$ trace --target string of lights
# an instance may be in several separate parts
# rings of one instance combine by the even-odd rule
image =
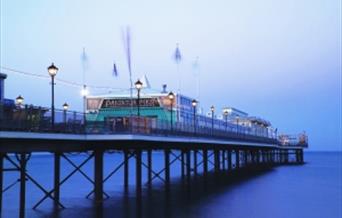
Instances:
[[[0,68],[6,71],[7,71],[23,75],[37,78],[44,79],[50,79],[50,76],[46,75],[43,75],[35,73],[23,71],[11,68],[10,67],[0,66]],[[87,87],[93,89],[104,89],[110,91],[125,91],[130,89],[119,88],[115,88],[107,86],[99,86],[86,84]],[[56,81],[60,82],[62,84],[73,87],[79,88],[83,88],[84,84],[79,83],[62,79],[56,78]]]

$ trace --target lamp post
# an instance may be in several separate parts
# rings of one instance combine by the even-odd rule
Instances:
[[[168,95],[169,101],[170,99],[170,103],[171,111],[170,110],[171,117],[170,121],[171,133],[173,130],[173,104],[175,96],[173,92],[171,91]]]
[[[227,131],[228,120],[229,110],[228,108],[224,108],[223,110],[223,114],[225,118],[225,131]]]
[[[54,79],[58,71],[58,68],[52,63],[47,69],[49,74],[51,77],[51,129],[54,130],[55,120],[55,115],[54,96],[54,88],[55,82],[54,84]],[[60,154],[55,152],[54,157],[54,196],[55,202],[58,202],[59,201],[60,193],[59,187],[60,173]]]
[[[55,119],[55,114],[54,97],[54,88],[55,82],[54,84],[54,79],[58,71],[58,69],[53,63],[47,68],[48,70],[48,72],[51,77],[51,126],[52,130],[54,129]]]
[[[135,82],[135,86],[137,90],[137,105],[138,113],[137,111],[138,117],[138,121],[140,117],[140,90],[142,89],[143,83],[139,80],[138,80]]]
[[[211,106],[210,111],[211,109],[212,121],[212,134],[213,136],[214,126],[214,115],[215,107],[213,106]]]
[[[87,97],[89,94],[89,92],[86,85],[84,84],[82,89],[81,91],[81,95],[83,98],[83,118],[84,130],[86,130],[86,114],[87,104],[86,99],[87,101]]]
[[[65,126],[67,122],[67,118],[66,120],[67,116],[67,111],[69,107],[70,106],[66,103],[64,103],[63,106],[63,121]]]
[[[197,104],[198,102],[194,99],[192,100],[193,114],[193,120],[194,130],[194,134],[196,134],[196,110]]]

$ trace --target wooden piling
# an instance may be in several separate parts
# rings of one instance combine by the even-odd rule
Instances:
[[[127,190],[128,187],[129,181],[129,154],[128,150],[124,150],[124,186]]]
[[[147,152],[147,168],[148,182],[148,186],[151,186],[152,184],[152,149],[149,149]]]
[[[102,203],[103,199],[103,157],[104,153],[103,150],[95,150],[94,153],[94,185],[95,203]]]
[[[60,172],[61,158],[61,154],[59,152],[55,152],[54,155],[54,206],[58,207],[58,203],[60,200],[60,187],[59,182],[60,184]]]
[[[165,175],[165,185],[166,189],[168,189],[170,184],[170,151],[169,149],[165,149],[164,152],[164,159]]]

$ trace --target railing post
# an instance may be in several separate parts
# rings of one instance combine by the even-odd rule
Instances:
[[[76,112],[75,110],[73,113],[73,132],[75,132],[76,126],[76,121],[77,117]]]

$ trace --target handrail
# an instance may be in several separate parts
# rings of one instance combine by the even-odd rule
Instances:
[[[21,106],[9,107],[0,104],[0,131],[16,131],[39,132],[67,133],[78,134],[136,134],[145,135],[168,136],[198,137],[212,139],[226,139],[240,141],[247,141],[272,144],[277,144],[281,146],[298,146],[307,147],[307,135],[303,144],[303,137],[298,140],[284,140],[284,136],[277,138],[273,135],[260,135],[248,128],[222,128],[222,126],[214,126],[214,128],[200,125],[189,125],[182,123],[174,122],[172,130],[169,121],[158,120],[158,121],[145,117],[138,117],[134,116],[125,118],[126,124],[116,124],[110,121],[94,121],[88,120],[84,123],[85,114],[80,112],[59,110],[55,110],[55,125],[51,126],[51,109],[32,106]]]

